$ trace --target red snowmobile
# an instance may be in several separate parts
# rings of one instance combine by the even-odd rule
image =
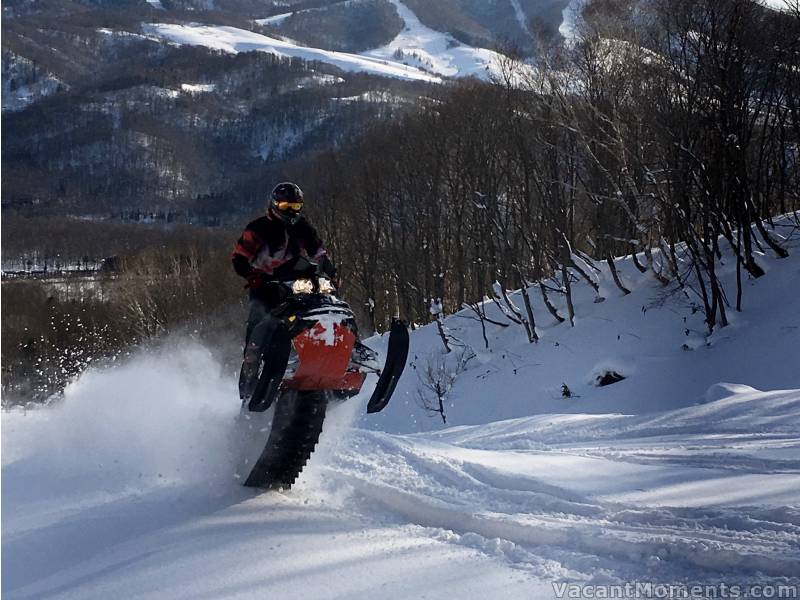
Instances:
[[[287,490],[293,484],[312,454],[321,434],[328,404],[347,400],[360,392],[369,373],[380,375],[367,407],[367,413],[378,413],[388,404],[406,364],[409,342],[407,327],[399,319],[394,321],[391,328],[385,365],[380,369],[377,353],[358,341],[355,318],[348,304],[333,295],[335,291],[330,281],[318,275],[318,265],[304,258],[297,260],[291,275],[294,279],[268,284],[281,286],[285,301],[272,312],[281,323],[261,353],[258,380],[251,395],[243,400],[240,416],[246,445],[238,472],[245,486]]]

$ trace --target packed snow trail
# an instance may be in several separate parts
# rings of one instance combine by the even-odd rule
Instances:
[[[528,18],[518,0],[510,0],[513,9],[518,22],[522,30],[530,37],[534,37],[529,27],[528,22]]]
[[[456,534],[503,540],[542,559],[557,556],[563,567],[577,572],[589,555],[607,562],[606,575],[622,581],[658,578],[664,582],[690,577],[744,580],[764,574],[783,576],[800,574],[800,434],[800,390],[766,393],[741,388],[727,396],[708,404],[649,417],[548,416],[412,436],[359,432],[354,450],[342,454],[330,477],[347,480],[362,496],[423,526],[447,528]]]

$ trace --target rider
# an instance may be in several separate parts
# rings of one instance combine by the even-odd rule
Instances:
[[[240,395],[246,396],[258,371],[261,352],[279,322],[270,312],[285,299],[281,287],[268,284],[272,281],[280,281],[284,273],[291,270],[291,261],[304,254],[318,263],[321,271],[332,280],[336,281],[336,270],[329,258],[321,240],[315,229],[302,214],[304,195],[299,186],[289,181],[279,184],[273,189],[266,214],[248,224],[234,248],[231,259],[236,273],[247,279],[250,301],[250,311],[247,323],[244,357],[240,382]]]

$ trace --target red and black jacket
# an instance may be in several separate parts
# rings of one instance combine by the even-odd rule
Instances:
[[[331,262],[320,238],[313,226],[302,216],[294,225],[287,222],[268,214],[249,223],[236,244],[231,257],[234,269],[241,276],[246,278],[254,272],[264,273],[268,279],[282,279],[282,268],[295,258],[304,254],[319,264],[322,271],[333,280],[337,272]]]

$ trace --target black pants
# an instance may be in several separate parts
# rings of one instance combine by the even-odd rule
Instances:
[[[246,329],[246,338],[243,355],[243,362],[239,380],[239,392],[242,399],[248,398],[252,395],[257,381],[262,355],[269,352],[269,345],[275,332],[280,325],[280,319],[272,314],[273,305],[251,293],[250,298],[250,309]]]
[[[247,348],[253,345],[260,349],[266,349],[266,344],[268,344],[275,329],[280,323],[280,319],[274,316],[271,311],[276,307],[252,293],[250,295],[250,306],[246,329],[245,354],[247,354]]]

